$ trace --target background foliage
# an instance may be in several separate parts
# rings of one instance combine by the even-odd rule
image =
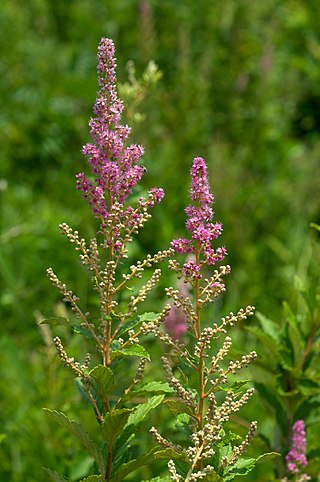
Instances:
[[[320,86],[320,12],[317,0],[267,0],[261,3],[242,0],[211,1],[129,0],[31,0],[22,3],[15,0],[2,0],[0,10],[0,88],[2,103],[0,118],[0,215],[0,308],[2,328],[0,343],[0,408],[1,412],[0,479],[14,482],[47,480],[40,466],[57,467],[74,481],[87,474],[91,461],[81,457],[81,449],[41,413],[41,406],[76,412],[81,409],[70,378],[59,365],[47,331],[40,331],[35,324],[39,318],[61,313],[63,308],[45,276],[45,268],[52,265],[85,301],[88,294],[88,281],[74,255],[59,234],[58,223],[64,220],[88,236],[94,229],[89,210],[75,190],[74,174],[86,168],[79,148],[89,139],[87,126],[96,92],[96,48],[101,36],[111,37],[117,46],[118,78],[123,85],[128,79],[127,60],[134,60],[136,78],[140,81],[150,59],[158,65],[163,77],[154,85],[148,81],[137,108],[141,116],[132,115],[132,99],[124,87],[123,92],[128,99],[128,122],[134,127],[133,139],[146,147],[145,163],[148,172],[144,179],[145,186],[162,185],[168,194],[135,247],[137,253],[164,249],[173,237],[183,230],[191,160],[197,154],[208,161],[218,217],[224,224],[223,240],[230,253],[228,261],[233,269],[226,296],[214,309],[223,313],[246,304],[254,304],[262,314],[278,326],[288,318],[288,312],[282,313],[282,302],[295,303],[297,288],[293,280],[295,273],[301,272],[307,246],[317,241],[309,239],[309,222],[319,222]],[[267,342],[241,329],[237,332],[238,350],[248,345],[263,355]],[[312,281],[310,271],[304,271],[307,289],[313,287],[313,298],[318,304],[319,258],[313,257]],[[265,418],[264,433],[256,443],[257,452],[273,443],[268,436],[273,429],[273,416]],[[279,475],[271,465],[246,480],[268,480]],[[263,392],[251,408],[250,419],[261,419]],[[289,428],[285,421],[273,448],[280,450],[279,439],[287,441]],[[299,321],[303,320],[300,303],[293,310]],[[319,443],[311,441],[309,446],[317,453]],[[77,341],[69,339],[71,346],[77,351]],[[251,326],[261,327],[258,318]],[[269,392],[278,390],[270,383]],[[262,375],[256,372],[257,384]]]

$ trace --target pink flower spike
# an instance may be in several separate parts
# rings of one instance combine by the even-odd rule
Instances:
[[[308,461],[306,455],[306,435],[304,421],[302,420],[297,420],[292,427],[292,446],[290,452],[286,455],[287,469],[288,473],[293,473],[298,474],[304,477],[303,480],[311,480],[306,474],[301,474],[301,469],[308,465]]]
[[[121,124],[121,116],[123,109],[123,102],[118,98],[116,86],[116,61],[114,57],[115,49],[112,40],[102,37],[98,49],[98,63],[97,67],[99,88],[93,110],[95,116],[90,119],[89,125],[92,141],[83,146],[82,151],[87,158],[94,181],[89,180],[81,173],[77,175],[77,189],[79,189],[91,208],[94,216],[100,219],[102,231],[105,232],[108,224],[105,220],[114,210],[114,206],[118,206],[116,210],[119,224],[138,226],[140,222],[137,218],[131,222],[128,218],[128,211],[125,213],[119,209],[119,204],[123,205],[145,172],[139,161],[144,152],[143,147],[136,144],[126,145],[131,129],[126,125]],[[149,191],[149,199],[140,204],[141,208],[150,208],[161,201],[165,192],[160,188],[154,188]],[[120,241],[114,248],[120,250]]]

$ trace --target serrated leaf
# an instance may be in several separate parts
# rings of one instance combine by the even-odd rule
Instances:
[[[204,478],[200,479],[204,482],[224,482],[224,479],[219,476],[215,471],[212,471],[211,473],[207,475]]]
[[[149,382],[141,387],[139,391],[150,392],[154,393],[157,392],[167,393],[171,393],[173,392],[173,388],[166,382]]]
[[[44,324],[48,324],[51,326],[59,326],[57,325],[66,326],[70,326],[70,320],[64,317],[49,317],[49,318],[42,320],[37,324],[41,325]]]
[[[162,313],[150,312],[146,312],[138,316],[140,322],[146,322],[155,321],[161,314]]]
[[[80,480],[79,482],[103,482],[103,480],[104,480],[102,475],[92,475],[90,476]]]
[[[143,322],[147,322],[156,320],[160,315],[160,313],[148,312],[145,313],[141,315],[139,315],[131,320],[126,321],[119,331],[117,336],[122,336],[130,330],[134,328],[136,326]]]
[[[88,434],[82,426],[65,415],[64,413],[49,409],[45,408],[44,413],[56,422],[64,427],[71,433],[77,437],[94,459],[96,462],[100,472],[104,473],[105,468],[105,464],[102,453],[100,449],[95,442],[92,441]]]
[[[150,362],[150,355],[143,346],[135,344],[126,348],[116,350],[111,353],[111,359],[112,361],[116,359],[117,358],[132,356],[138,357],[146,359]]]
[[[190,406],[189,406],[180,400],[178,399],[166,399],[164,403],[168,406],[169,410],[175,415],[183,413],[185,413],[194,418],[196,418],[196,417]]]
[[[105,395],[111,392],[113,388],[114,382],[114,376],[112,371],[110,368],[103,365],[96,365],[87,375],[94,380],[99,388],[99,392],[103,395]]]
[[[101,426],[103,437],[108,446],[111,447],[117,439],[123,428],[127,422],[129,416],[133,411],[135,409],[114,409],[106,414],[103,422]]]
[[[164,448],[166,449],[158,450],[155,454],[155,458],[160,459],[170,460],[170,459],[183,461],[184,462],[188,462],[188,458],[186,454],[185,453],[181,453],[176,450],[172,448]]]
[[[243,386],[247,384],[247,383],[251,381],[248,378],[247,380],[243,380],[235,381],[225,387],[222,385],[218,385],[215,391],[223,391],[227,392],[232,391],[235,393],[240,392]]]
[[[255,467],[255,463],[256,459],[252,458],[248,459],[240,458],[239,457],[234,464],[225,468],[223,474],[223,480],[226,481],[232,480],[236,476],[243,476],[248,474]]]
[[[229,444],[232,442],[237,441],[237,442],[242,440],[242,438],[238,435],[233,432],[229,431],[230,432],[224,433],[221,437],[221,439],[224,444]]]
[[[53,482],[65,482],[68,480],[63,476],[59,474],[59,473],[48,468],[43,468],[43,469],[49,476]]]
[[[170,482],[172,480],[170,476],[167,476],[163,477],[158,477],[147,480],[141,481],[144,482]]]
[[[141,403],[135,411],[135,412],[130,415],[128,421],[128,425],[132,425],[136,426],[146,417],[148,413],[156,407],[163,401],[164,397],[164,395],[158,395],[149,399],[146,403],[142,404]]]
[[[118,439],[116,447],[116,452],[118,449],[118,447],[122,447],[133,433],[135,433],[138,426],[144,419],[148,414],[148,413],[160,404],[164,400],[164,395],[158,395],[153,397],[152,397],[145,403],[138,406],[133,413],[130,414],[126,424],[121,434]]]
[[[130,391],[129,392],[129,393],[123,396],[121,399],[122,402],[139,397],[149,397],[151,393],[153,395],[166,393],[171,394],[173,393],[173,390],[168,383],[160,382],[150,382],[140,387],[142,388]]]
[[[120,482],[128,475],[143,466],[152,464],[155,460],[155,454],[159,448],[155,447],[145,454],[135,459],[131,460],[127,463],[122,465],[113,476],[112,479],[113,482]]]

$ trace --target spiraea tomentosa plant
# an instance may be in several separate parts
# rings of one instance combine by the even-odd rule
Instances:
[[[147,255],[145,259],[129,266],[127,261],[128,247],[137,233],[151,217],[149,210],[162,200],[164,193],[161,188],[150,189],[146,197],[140,197],[135,205],[130,204],[128,198],[146,170],[139,162],[143,152],[142,146],[126,143],[131,129],[120,122],[123,105],[117,96],[115,71],[114,44],[110,39],[102,38],[98,50],[98,80],[100,88],[94,107],[94,117],[90,121],[92,142],[87,143],[83,148],[92,172],[91,178],[87,178],[84,173],[77,174],[77,187],[87,201],[99,223],[97,235],[88,242],[64,222],[60,228],[78,252],[82,263],[92,275],[92,282],[99,299],[99,313],[90,313],[82,307],[80,299],[61,281],[51,267],[47,270],[49,278],[62,294],[63,300],[71,306],[76,321],[65,319],[47,319],[45,323],[68,325],[76,332],[89,339],[93,350],[80,362],[69,356],[59,336],[54,338],[56,349],[64,365],[72,370],[83,394],[94,410],[99,429],[96,441],[92,440],[84,428],[61,412],[46,410],[47,414],[74,434],[81,442],[95,461],[95,474],[91,474],[90,481],[109,481],[118,482],[143,465],[151,463],[155,458],[156,448],[140,456],[130,452],[129,448],[138,426],[151,409],[155,408],[164,398],[165,387],[160,382],[152,391],[144,389],[150,396],[143,403],[134,405],[132,399],[140,394],[136,388],[143,377],[145,364],[150,357],[145,348],[139,344],[139,336],[157,328],[166,317],[170,309],[169,304],[159,313],[137,314],[137,308],[145,299],[160,277],[160,268],[154,269],[145,282],[146,270],[173,253],[171,249]],[[47,469],[53,480],[65,480],[55,472]],[[90,369],[92,354],[100,361]]]
[[[220,324],[205,323],[205,308],[221,293],[225,291],[224,276],[230,274],[230,265],[222,266],[218,269],[212,269],[218,262],[223,260],[226,254],[225,248],[213,248],[211,243],[221,235],[222,228],[221,224],[213,221],[213,196],[210,191],[205,160],[199,157],[194,159],[191,171],[191,204],[186,207],[187,218],[186,227],[192,237],[176,239],[170,244],[176,253],[186,255],[184,263],[171,258],[169,265],[179,278],[189,285],[189,296],[183,296],[179,290],[168,288],[167,294],[178,308],[183,309],[187,320],[191,342],[185,345],[180,341],[171,343],[171,353],[164,355],[162,361],[166,377],[175,394],[175,398],[168,400],[167,404],[174,414],[178,416],[178,428],[181,436],[175,434],[175,444],[164,437],[155,426],[151,430],[156,441],[161,445],[172,449],[172,458],[168,464],[171,480],[189,482],[198,480],[213,481],[230,481],[237,475],[245,475],[253,468],[257,460],[253,459],[245,459],[241,457],[250,444],[257,429],[257,422],[251,422],[245,439],[238,443],[239,437],[235,434],[224,430],[224,426],[235,413],[252,397],[254,390],[249,387],[243,394],[242,389],[246,381],[229,381],[240,370],[251,363],[257,356],[255,350],[237,360],[228,360],[232,339],[227,334],[228,328],[253,315],[254,307],[248,306],[223,318]],[[220,337],[225,339],[217,349]]]

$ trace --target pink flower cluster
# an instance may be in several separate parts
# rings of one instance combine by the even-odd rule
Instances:
[[[303,420],[297,420],[294,424],[292,428],[292,447],[286,457],[287,467],[288,473],[300,473],[301,468],[305,467],[308,463],[306,455],[306,438],[305,425]],[[309,480],[308,476],[301,474],[305,476],[303,480]]]
[[[212,248],[212,241],[218,238],[222,231],[222,227],[221,223],[212,223],[214,213],[212,207],[214,198],[210,191],[207,172],[207,167],[203,158],[198,157],[193,160],[193,164],[191,170],[191,182],[190,197],[193,203],[187,206],[185,210],[187,215],[186,227],[191,234],[191,239],[181,238],[176,239],[171,242],[171,247],[178,253],[195,253],[196,245],[200,250],[204,258],[203,263],[213,266],[219,261],[223,260],[227,253],[225,248],[221,247],[216,249]],[[184,266],[184,270],[189,277],[192,270],[194,277],[202,277],[199,273],[201,266],[193,262],[188,261]]]
[[[77,180],[77,187],[90,205],[95,217],[100,218],[104,227],[112,207],[116,204],[122,205],[128,197],[132,190],[140,180],[144,172],[144,168],[138,163],[144,152],[143,147],[135,144],[125,145],[131,130],[128,126],[120,123],[124,103],[117,98],[115,70],[116,66],[116,60],[114,56],[115,49],[112,40],[102,37],[98,49],[98,82],[100,87],[94,107],[95,117],[91,119],[89,124],[92,141],[83,146],[83,152],[88,159],[94,179],[93,181],[87,178],[84,173],[80,173],[76,176]],[[156,203],[160,202],[164,195],[163,190],[155,188],[149,191],[149,198],[141,208],[151,207]],[[138,219],[138,223],[142,220]]]

